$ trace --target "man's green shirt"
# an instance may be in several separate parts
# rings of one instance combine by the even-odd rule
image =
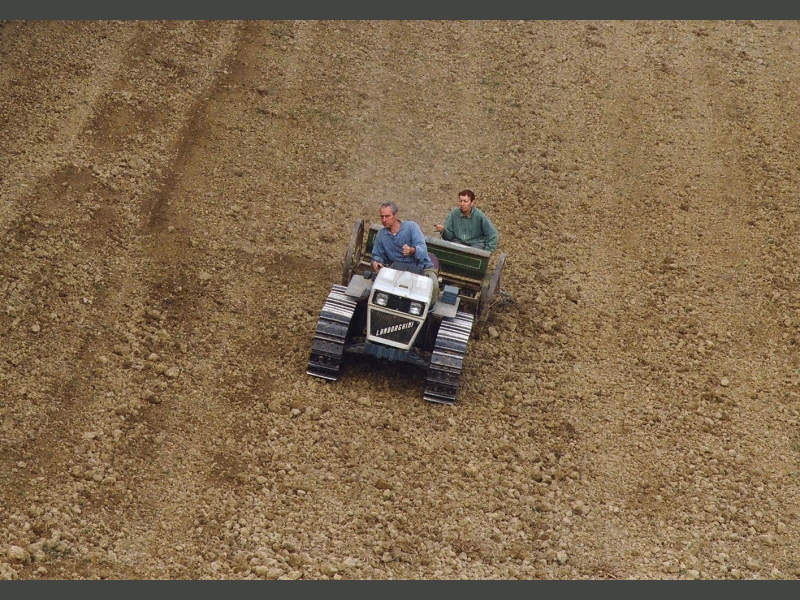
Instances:
[[[442,239],[461,243],[470,246],[479,247],[492,253],[497,247],[499,236],[496,228],[486,215],[478,209],[473,206],[470,217],[465,217],[459,208],[454,208],[447,216],[442,233]]]

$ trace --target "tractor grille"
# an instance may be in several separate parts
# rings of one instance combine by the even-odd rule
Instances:
[[[419,322],[402,316],[387,313],[372,309],[370,317],[370,335],[378,337],[386,340],[404,344],[408,344],[414,336],[420,324]]]

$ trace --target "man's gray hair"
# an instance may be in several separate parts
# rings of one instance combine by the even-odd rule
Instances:
[[[396,214],[399,210],[399,209],[398,205],[394,202],[392,201],[388,201],[390,202],[385,202],[380,205],[380,209],[388,207],[390,207],[392,211],[392,214]]]

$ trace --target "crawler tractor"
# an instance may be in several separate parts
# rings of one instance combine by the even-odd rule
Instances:
[[[478,336],[492,306],[501,297],[500,285],[506,254],[499,254],[491,272],[489,268],[491,253],[429,236],[425,238],[429,253],[439,270],[439,289],[432,295],[433,281],[421,272],[406,269],[408,265],[383,267],[376,275],[371,268],[371,255],[374,239],[381,226],[373,223],[365,232],[365,221],[357,219],[345,257],[341,284],[334,284],[320,312],[307,369],[309,375],[332,381],[337,379],[345,354],[366,355],[382,361],[406,362],[426,370],[424,401],[449,405],[455,403],[469,339]]]

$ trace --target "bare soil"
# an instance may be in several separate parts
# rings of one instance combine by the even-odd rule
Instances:
[[[0,577],[15,579],[658,579],[797,578],[800,573],[800,415],[798,189],[800,154],[800,23],[754,21],[676,22],[309,22],[1,21],[0,27]],[[422,401],[425,374],[411,366],[349,360],[335,383],[309,377],[305,371],[319,309],[340,274],[351,228],[358,217],[376,222],[379,202],[392,200],[429,235],[467,186],[500,230],[500,251],[507,254],[502,284],[512,300],[492,312],[485,334],[470,342],[457,404],[448,407]]]

